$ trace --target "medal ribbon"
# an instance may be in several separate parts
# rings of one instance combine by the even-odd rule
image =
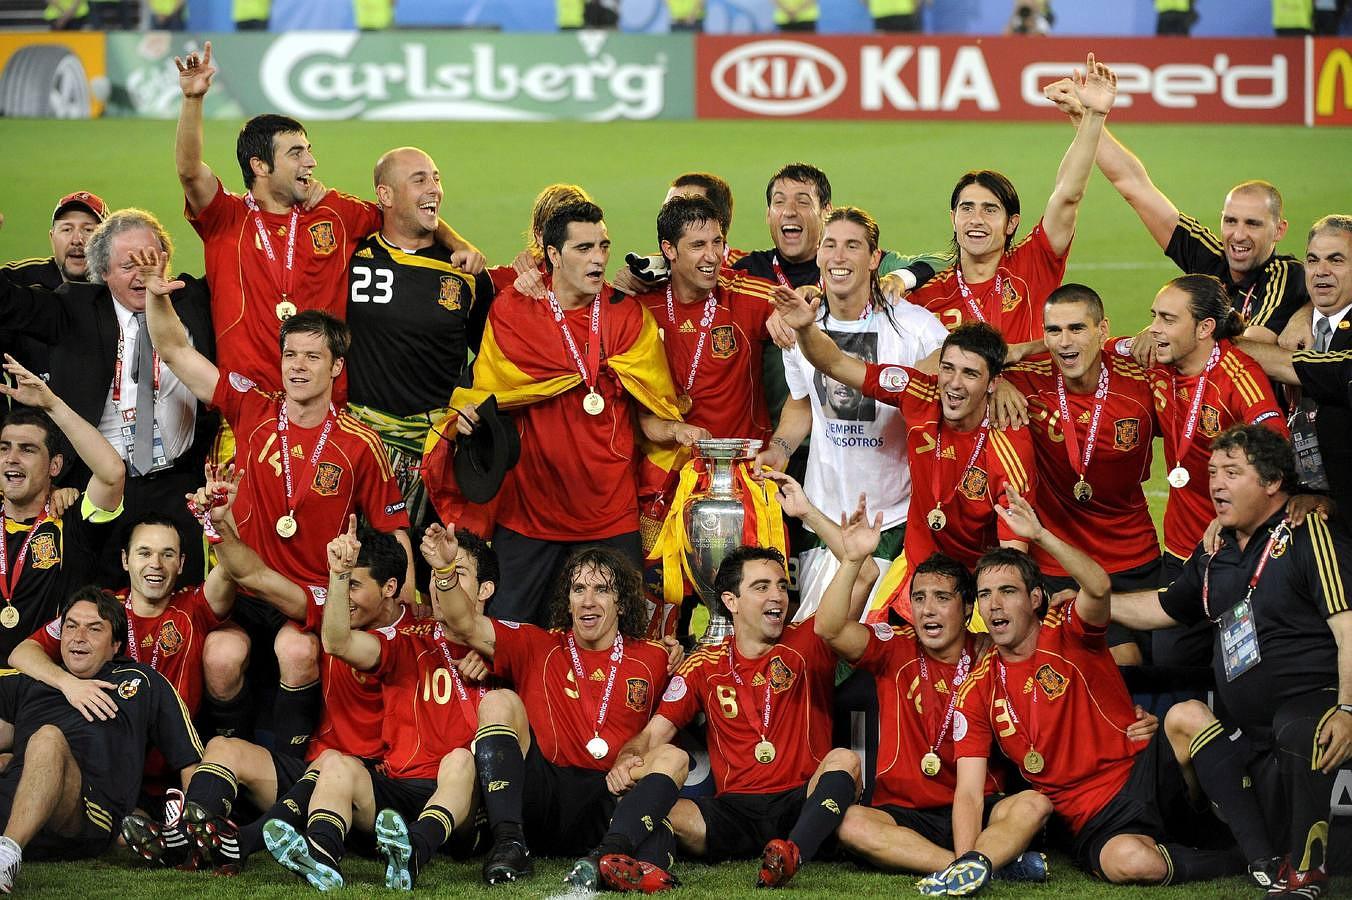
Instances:
[[[599,326],[601,293],[597,294],[592,302],[590,317],[588,353],[588,361],[584,363],[582,356],[564,319],[564,312],[557,300],[551,288],[546,294],[555,320],[562,332],[566,345],[589,392],[595,392],[597,379],[599,372]],[[589,369],[593,372],[598,375],[589,375]]]
[[[289,515],[294,516],[302,497],[295,494],[290,458],[289,427],[285,399],[279,405],[277,429],[281,445],[281,458]],[[302,483],[312,476],[336,420],[336,412],[331,404],[320,435],[307,462],[307,466],[300,481]]]
[[[1106,360],[1102,360],[1094,407],[1082,455],[1080,451],[1076,424],[1071,418],[1063,374],[1058,370],[1056,377],[1056,388],[1066,447],[1071,466],[1075,467],[1078,457],[1080,468],[1079,479],[1087,482],[1087,471],[1094,452],[1101,416],[1104,406],[1109,384],[1109,367]]]
[[[121,394],[122,376],[125,352],[125,334],[119,326],[112,395],[112,401],[116,403],[120,402]],[[160,386],[160,359],[157,350],[152,350],[153,388],[157,402]],[[146,340],[150,339],[147,331]]]
[[[938,754],[938,750],[948,732],[955,712],[958,688],[965,681],[970,665],[970,656],[965,646],[962,655],[957,665],[947,708],[939,734],[931,747],[931,752]],[[926,685],[930,684],[925,652],[917,640],[917,656],[921,671],[921,675]]]
[[[4,599],[7,605],[11,605],[28,556],[29,545],[40,527],[50,516],[50,504],[45,504],[42,512],[30,528],[21,546],[16,559],[14,572],[11,578],[7,549],[7,532],[5,528],[5,514],[0,506],[0,588],[3,592],[0,596]]]
[[[1011,721],[1016,727],[1024,728],[1031,751],[1036,752],[1036,741],[1033,734],[1034,730],[1031,715],[1029,726],[1024,727],[1015,711],[1011,695],[1008,689],[1006,681],[1006,667],[1002,660],[997,659],[997,668],[1006,705]],[[1034,686],[1032,704],[1034,713],[1037,705],[1037,688]]]
[[[770,682],[767,678],[761,712],[761,739],[766,742],[771,719],[772,695]],[[734,656],[733,641],[728,641],[728,656],[731,676],[735,683],[739,697],[746,686],[736,669]]]
[[[691,360],[689,372],[685,383],[684,394],[689,395],[695,381],[697,371],[707,339],[709,335],[717,304],[715,293],[711,291],[706,299],[700,323],[700,330],[697,344]],[[666,310],[671,327],[676,328],[675,309],[672,288],[669,281],[666,290]]]
[[[595,714],[594,736],[599,737],[608,709],[624,650],[623,634],[617,632],[612,646],[609,671],[602,699]],[[580,697],[585,697],[585,704],[590,706],[593,698],[581,661],[572,630],[567,633],[567,644]]]
[[[1243,602],[1248,602],[1265,569],[1268,562],[1272,557],[1272,552],[1279,539],[1286,540],[1291,536],[1289,519],[1283,519],[1278,525],[1273,528],[1266,543],[1261,557],[1248,581],[1246,594]],[[1212,618],[1209,607],[1209,576],[1213,557],[1209,558],[1205,569],[1202,590],[1202,599],[1204,611],[1208,618]]]
[[[280,289],[281,297],[284,302],[289,300],[294,272],[294,263],[295,243],[300,206],[293,204],[289,223],[285,258],[281,265],[281,275],[277,273],[279,262],[261,215],[259,207],[250,190],[245,196],[245,202],[252,215],[262,247],[268,259],[273,280]]]
[[[1176,443],[1174,467],[1184,466],[1183,458],[1192,440],[1198,420],[1210,372],[1214,369],[1220,358],[1220,346],[1218,342],[1212,350],[1207,363],[1196,385],[1189,412],[1183,430]],[[1177,374],[1174,368],[1170,367],[1171,402],[1177,403]],[[1177,426],[1177,406],[1175,404],[1173,412],[1173,425]]]
[[[448,643],[445,638],[442,626],[439,622],[435,628],[433,637],[445,660],[449,676],[456,693],[462,715],[471,731],[477,730],[478,724],[477,710],[472,706],[463,680],[452,658]],[[486,694],[486,686],[481,684],[478,688],[479,700]]]
[[[128,654],[133,661],[140,662],[139,651],[134,624],[134,614],[132,598],[129,593],[124,599],[124,603],[127,617],[127,643]],[[149,664],[152,669],[158,671],[158,663],[160,655],[161,646],[158,637],[154,643],[151,660]]]
[[[940,469],[942,446],[942,433],[943,421],[941,412],[939,421],[936,427],[935,446],[935,464],[932,470],[931,484],[936,508],[940,508],[944,505],[952,501],[967,471],[971,469],[982,452],[987,439],[989,423],[988,419],[983,419],[974,449],[966,465],[961,471],[958,481],[952,488],[945,499],[940,502]]]
[[[974,300],[972,291],[965,281],[960,264],[955,269],[957,283],[961,294],[968,308],[977,320],[984,323],[988,321],[980,305]],[[1003,279],[1002,272],[997,269],[993,285],[993,290],[997,297],[1002,296],[1003,292]],[[984,304],[987,298],[992,293],[992,288],[986,288],[981,297],[981,303]]]

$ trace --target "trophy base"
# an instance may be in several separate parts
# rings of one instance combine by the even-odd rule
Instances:
[[[696,643],[700,646],[708,646],[720,644],[726,637],[731,636],[734,632],[733,624],[730,618],[720,614],[711,614],[707,627]]]

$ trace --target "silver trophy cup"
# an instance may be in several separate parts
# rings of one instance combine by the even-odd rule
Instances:
[[[699,641],[700,645],[717,644],[733,632],[732,622],[717,603],[714,582],[719,566],[727,554],[743,544],[743,531],[746,515],[742,500],[742,487],[735,475],[734,465],[739,461],[752,459],[761,447],[762,441],[745,439],[712,439],[695,442],[695,456],[703,460],[709,476],[705,492],[692,495],[681,512],[690,547],[687,559],[696,590],[709,612],[709,624]]]

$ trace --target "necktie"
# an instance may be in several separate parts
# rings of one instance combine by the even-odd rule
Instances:
[[[1320,317],[1315,324],[1315,349],[1318,353],[1328,351],[1331,340],[1331,327],[1327,317]]]
[[[145,312],[136,312],[134,318],[137,327],[136,336],[136,348],[131,372],[132,380],[137,384],[136,425],[133,448],[130,461],[135,471],[141,474],[148,472],[153,465],[154,403],[155,397],[153,363],[153,347],[147,330]]]

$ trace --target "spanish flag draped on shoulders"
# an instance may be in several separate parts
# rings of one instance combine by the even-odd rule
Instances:
[[[642,306],[606,284],[596,302],[598,349],[592,350],[592,302],[563,312],[563,320],[557,322],[549,300],[530,298],[507,287],[494,302],[472,372],[472,385],[456,389],[449,402],[454,411],[496,395],[499,409],[509,410],[521,435],[521,454],[490,509],[468,508],[456,485],[452,465],[456,412],[430,429],[423,459],[424,481],[440,518],[489,535],[495,522],[531,538],[571,542],[611,537],[638,530],[637,468],[639,464],[669,470],[677,458],[674,449],[647,449],[640,460],[635,412],[645,410],[663,419],[679,420],[676,394],[654,319]],[[589,391],[562,328],[566,327],[604,407],[594,416],[582,404]]]

